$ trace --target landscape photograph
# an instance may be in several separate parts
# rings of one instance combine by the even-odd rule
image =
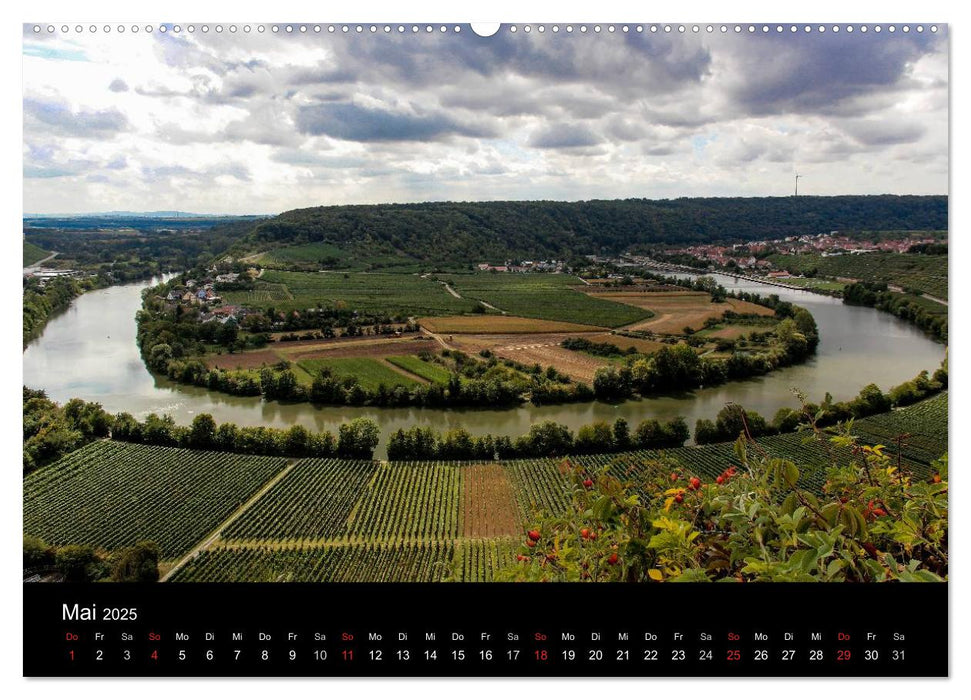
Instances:
[[[482,37],[470,25],[162,24],[132,32],[29,24],[23,27],[23,578],[25,582],[245,583],[758,582],[947,582],[948,574],[949,57],[945,26],[556,24],[506,25]]]

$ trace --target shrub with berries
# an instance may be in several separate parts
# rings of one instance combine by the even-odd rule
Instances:
[[[735,446],[736,459],[708,484],[667,459],[644,464],[638,473],[651,475],[636,482],[622,482],[605,469],[594,475],[564,463],[573,478],[571,505],[566,514],[540,516],[526,534],[515,562],[500,574],[502,580],[659,582],[666,581],[944,581],[948,572],[948,491],[946,454],[933,465],[933,477],[920,480],[892,460],[881,446],[859,445],[846,425],[833,437],[816,430],[816,438],[850,449],[852,462],[828,468],[822,492],[814,493],[799,486],[800,468],[790,460],[769,458],[753,440],[741,436]]]

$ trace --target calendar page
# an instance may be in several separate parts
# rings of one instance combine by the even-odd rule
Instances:
[[[676,24],[634,22],[493,24],[46,21],[23,25],[23,528],[24,676],[597,677],[939,677],[948,675],[948,576],[949,46],[947,25],[934,23]]]

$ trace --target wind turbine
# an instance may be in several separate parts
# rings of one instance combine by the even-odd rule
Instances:
[[[798,196],[798,180],[800,179],[801,175],[797,174],[795,176],[795,192],[794,196]]]

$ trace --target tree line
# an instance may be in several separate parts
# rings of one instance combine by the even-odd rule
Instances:
[[[528,433],[515,438],[492,434],[474,435],[462,428],[440,432],[419,425],[408,429],[399,429],[390,435],[387,450],[389,460],[489,460],[620,452],[629,450],[680,447],[691,435],[684,418],[679,417],[666,422],[650,419],[642,421],[633,431],[625,419],[619,418],[612,424],[606,421],[599,421],[583,426],[575,433],[566,426],[551,420],[532,425]]]
[[[924,300],[912,294],[890,291],[887,284],[883,282],[860,282],[847,285],[843,291],[844,303],[870,307],[890,313],[917,326],[935,338],[945,343],[948,339],[948,323],[947,308],[935,302]]]
[[[178,426],[171,416],[151,414],[141,422],[125,411],[113,416],[99,404],[75,398],[61,406],[47,398],[45,391],[23,387],[23,469],[25,473],[52,462],[94,440],[107,438],[134,443],[259,455],[298,457],[328,457],[371,458],[379,439],[379,428],[371,419],[359,418],[340,425],[336,436],[329,432],[311,432],[299,424],[283,429],[265,427],[238,426],[232,423],[217,424],[210,414],[199,414],[189,426]]]
[[[581,202],[532,201],[456,202],[330,206],[293,210],[251,226],[249,235],[233,250],[241,251],[316,242],[327,243],[365,259],[392,256],[420,262],[468,264],[473,261],[501,262],[508,259],[569,259],[587,254],[615,253],[642,248],[646,239],[653,246],[729,240],[745,241],[827,231],[946,229],[947,225],[947,196],[882,196],[707,198],[596,200]]]

